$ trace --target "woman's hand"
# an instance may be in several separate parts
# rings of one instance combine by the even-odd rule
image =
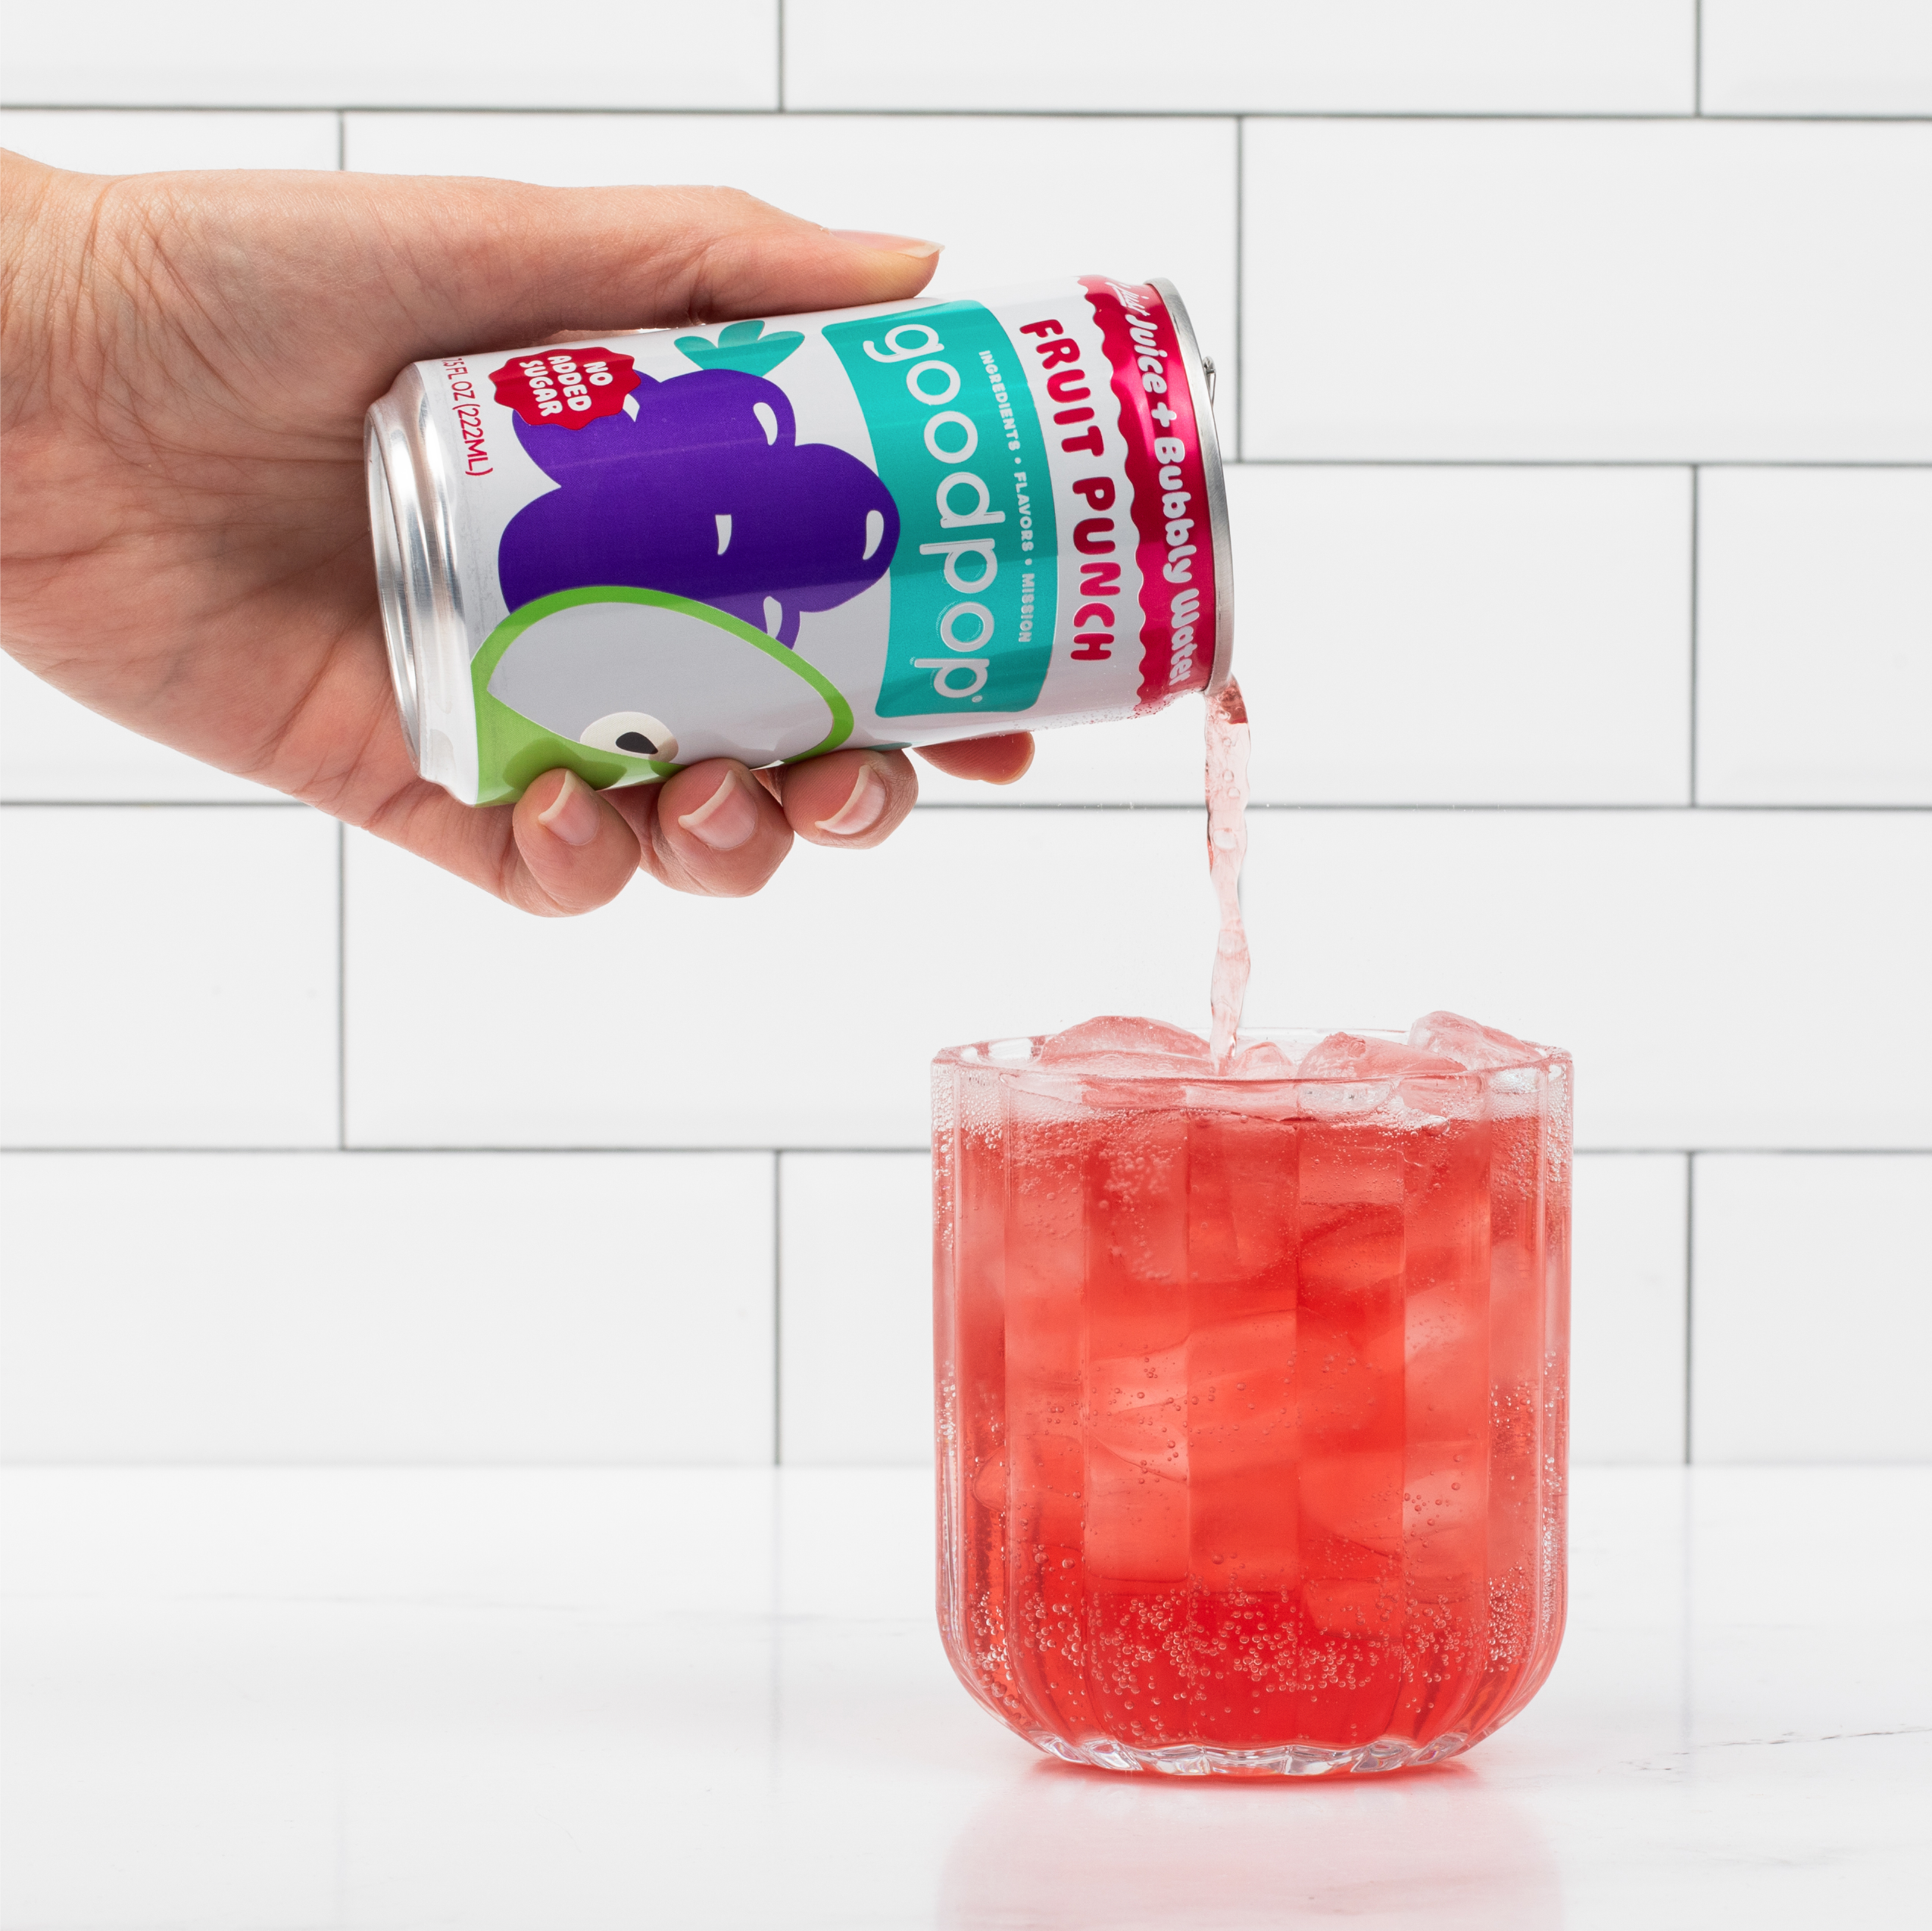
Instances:
[[[538,778],[515,807],[469,808],[416,775],[394,710],[376,604],[363,470],[363,412],[410,361],[574,334],[905,299],[925,285],[937,250],[902,237],[832,233],[728,189],[550,189],[494,181],[250,171],[101,178],[65,173],[10,154],[0,158],[0,214],[8,279],[4,295],[5,647],[89,707],[154,738],[373,831],[538,913],[577,913],[608,901],[640,867],[676,889],[735,897],[762,886],[797,838],[829,846],[876,844],[906,816],[918,788],[904,753],[858,750],[762,774],[722,759],[695,765],[661,785],[600,794],[560,771]],[[954,774],[1009,782],[1031,761],[1031,739],[1018,733],[925,753]]]

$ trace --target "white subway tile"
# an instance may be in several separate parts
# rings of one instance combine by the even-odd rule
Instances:
[[[772,885],[748,900],[699,900],[638,878],[615,904],[579,921],[532,919],[379,841],[352,832],[348,840],[347,1101],[352,1145],[918,1146],[929,1139],[928,1063],[935,1050],[965,1040],[1059,1028],[1101,1011],[1146,1012],[1204,1025],[1213,932],[1199,815],[1172,812],[919,812],[879,850],[856,853],[797,845]]]
[[[780,1460],[787,1465],[929,1463],[933,1453],[931,1163],[925,1153],[797,1153],[781,1156],[780,1314]]]
[[[471,0],[459,18],[432,8],[384,4],[384,0],[336,0],[326,19],[296,8],[263,9],[238,0],[193,0],[161,8],[136,0],[96,0],[82,30],[60,9],[25,9],[10,23],[9,98],[23,105],[289,107],[496,105],[654,108],[773,108],[777,100],[777,11],[771,0],[643,0],[560,30],[508,0]]]
[[[1238,626],[1234,665],[1254,723],[1253,795],[1260,800],[1363,803],[1688,803],[1690,563],[1690,476],[1685,469],[1244,466],[1230,473]]]
[[[1184,296],[1200,340],[1226,376],[1217,394],[1220,420],[1234,423],[1235,130],[1231,121],[785,116],[351,115],[346,156],[357,170],[507,176],[554,185],[726,182],[824,225],[929,237],[947,244],[933,286],[937,293],[965,293],[1090,273],[1171,278]]]
[[[1406,1026],[1419,1012],[1444,1006],[1575,1054],[1578,1143],[1593,1148],[1932,1146],[1932,1033],[1909,1022],[1924,998],[1924,960],[1932,954],[1932,815],[1858,813],[1333,811],[1262,813],[1252,822],[1246,909],[1256,964],[1248,1011],[1252,1023]]]
[[[1579,1464],[1678,1464],[1684,1458],[1686,1373],[1686,1156],[1584,1153],[1575,1165],[1571,1395],[1571,1455]]]
[[[1932,126],[1328,120],[1246,125],[1244,454],[1255,457],[1919,460],[1932,454],[1932,360],[1922,353],[1921,319],[1932,306],[1932,251],[1905,245],[1932,195]]]
[[[1932,11],[1920,0],[1703,0],[1703,111],[1708,114],[1932,114]]]
[[[1687,469],[1235,465],[1228,469],[1238,619],[1234,666],[1256,725],[1252,777],[1255,799],[1284,802],[1687,803],[1689,793],[1690,482]],[[922,797],[951,803],[1191,803],[1201,795],[1200,706],[1184,700],[1147,719],[1040,734],[1035,766],[1018,785],[997,791],[921,769]]]
[[[1709,803],[1932,803],[1932,471],[1709,469],[1700,476],[1698,647],[1699,800]]]
[[[1693,1455],[1699,1462],[1932,1461],[1932,1412],[1924,1399],[1924,1364],[1932,1355],[1932,1268],[1924,1235],[1932,1212],[1932,1156],[1703,1156],[1696,1159],[1693,1209]],[[1884,1050],[1868,1034],[1868,1050]]]
[[[339,121],[333,113],[49,109],[10,109],[0,113],[0,145],[51,166],[91,173],[117,175],[174,170],[246,167],[335,170],[338,160]]]
[[[994,0],[976,11],[971,32],[944,11],[894,6],[889,0],[787,0],[786,102],[793,108],[1525,112],[1687,112],[1692,106],[1694,32],[1691,0],[1204,0],[1181,12],[1159,0]]]
[[[11,657],[0,653],[0,798],[14,801],[179,802],[273,800],[277,795],[267,788],[217,769],[101,716],[36,676]]]
[[[4,1166],[11,1247],[0,1378],[6,1455],[23,1461],[769,1463],[772,1433],[771,1159],[760,1155],[326,1154],[46,1154],[9,1156]]]
[[[337,1137],[338,828],[320,816],[295,807],[11,808],[4,813],[6,934],[7,1143],[40,1146],[333,1146]]]

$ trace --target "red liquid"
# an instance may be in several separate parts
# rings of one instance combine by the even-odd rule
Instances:
[[[1209,865],[1220,922],[1211,985],[1210,1053],[1217,1068],[1225,1068],[1241,1024],[1251,962],[1238,893],[1247,847],[1245,811],[1249,791],[1250,725],[1238,684],[1231,678],[1219,691],[1208,699],[1206,713],[1205,752]]]
[[[986,1707],[1044,1749],[1114,1767],[1259,1773],[1387,1767],[1455,1753],[1506,1720],[1547,1674],[1562,1628],[1568,1181],[1567,1060],[1549,1055],[1534,1069],[1369,1083],[1220,1081],[1171,1065],[1166,1078],[1081,1079],[1079,1066],[997,1062],[965,1048],[936,1065],[942,1627],[954,1668]]]

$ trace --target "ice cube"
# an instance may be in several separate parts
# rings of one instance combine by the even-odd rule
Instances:
[[[1228,1068],[1236,1078],[1244,1079],[1281,1079],[1294,1077],[1295,1065],[1278,1044],[1271,1041],[1261,1040],[1238,1047]]]
[[[1100,1053],[1122,1053],[1192,1059],[1204,1058],[1209,1051],[1206,1040],[1181,1028],[1147,1019],[1106,1015],[1091,1019],[1047,1039],[1039,1056],[1044,1064],[1088,1059]]]
[[[1357,1073],[1369,1043],[1361,1037],[1342,1033],[1328,1035],[1303,1056],[1297,1071],[1304,1078],[1346,1078]]]
[[[1409,1031],[1408,1040],[1410,1047],[1450,1056],[1457,1068],[1481,1072],[1542,1062],[1547,1056],[1542,1048],[1450,1012],[1437,1010],[1417,1019]]]
[[[1458,1073],[1464,1069],[1459,1062],[1415,1050],[1415,1047],[1345,1034],[1334,1034],[1322,1040],[1304,1056],[1295,1069],[1298,1078],[1382,1080],[1408,1076]]]

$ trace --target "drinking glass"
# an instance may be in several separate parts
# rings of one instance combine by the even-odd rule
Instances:
[[[954,1669],[985,1708],[1045,1752],[1116,1770],[1270,1776],[1390,1770],[1453,1756],[1523,1708],[1553,1664],[1564,1621],[1571,1065],[1562,1052],[1525,1047],[1512,1062],[1418,1076],[1239,1078],[1125,1058],[1069,1067],[1025,1038],[950,1048],[934,1062],[940,1621]],[[1291,1065],[1315,1034],[1247,1032]]]

